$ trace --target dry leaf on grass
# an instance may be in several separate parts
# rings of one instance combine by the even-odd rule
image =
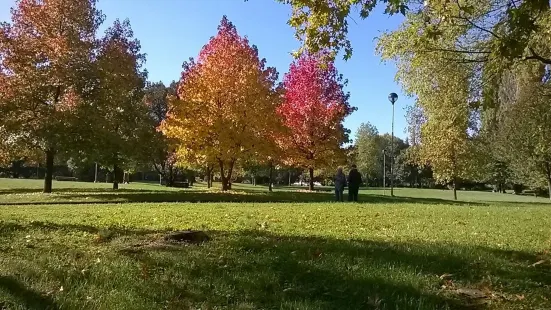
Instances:
[[[529,266],[534,267],[538,265],[542,264],[546,262],[546,260],[539,260],[539,261]]]
[[[441,275],[438,277],[441,279],[449,278],[453,276],[453,274],[446,273]]]

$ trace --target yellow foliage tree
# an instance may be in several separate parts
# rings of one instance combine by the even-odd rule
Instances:
[[[218,33],[200,51],[197,61],[191,60],[185,63],[176,98],[171,98],[167,118],[162,125],[162,130],[167,136],[176,140],[179,146],[178,159],[189,162],[199,161],[205,165],[216,165],[220,170],[223,191],[231,189],[231,178],[235,166],[239,161],[270,152],[272,143],[265,138],[273,121],[279,96],[275,86],[278,72],[273,68],[266,68],[264,59],[260,60],[255,46],[251,46],[246,38],[240,37],[234,25],[224,16],[218,29]]]

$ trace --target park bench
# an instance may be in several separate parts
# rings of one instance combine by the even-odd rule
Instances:
[[[57,181],[78,181],[78,178],[74,177],[58,176],[56,176],[55,179]]]
[[[173,187],[180,188],[189,188],[189,182],[185,181],[183,182],[175,182],[173,183]]]

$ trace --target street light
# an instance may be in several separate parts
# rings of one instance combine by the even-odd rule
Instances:
[[[383,154],[383,195],[386,196],[386,151],[384,148],[382,152]]]
[[[393,189],[394,173],[393,165],[394,163],[394,105],[395,103],[398,99],[398,95],[395,93],[390,93],[388,97],[388,98],[392,105],[392,119],[391,140],[391,164],[390,171],[391,191],[391,197],[394,197]]]

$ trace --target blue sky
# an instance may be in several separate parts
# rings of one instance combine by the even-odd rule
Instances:
[[[107,17],[104,28],[108,26],[116,18],[122,19],[129,18],[136,37],[141,41],[142,49],[147,55],[146,67],[149,72],[149,79],[153,81],[161,80],[166,83],[179,78],[181,70],[181,64],[190,57],[196,57],[200,49],[216,31],[222,16],[226,15],[236,26],[240,34],[248,36],[251,43],[257,45],[261,57],[266,58],[270,66],[275,66],[282,77],[292,60],[290,53],[301,45],[294,37],[294,30],[286,24],[291,11],[290,7],[271,0],[175,0],[99,0],[98,6]],[[375,38],[384,31],[395,29],[402,20],[402,16],[387,16],[382,13],[384,8],[380,7],[365,21],[356,16],[350,23],[349,37],[355,50],[351,60],[337,60],[337,68],[349,82],[347,89],[351,94],[350,103],[359,109],[345,120],[345,125],[353,131],[363,122],[371,122],[382,132],[391,132],[391,106],[387,98],[390,92],[397,92],[401,96],[396,104],[395,135],[405,138],[405,106],[412,103],[412,99],[403,96],[400,88],[394,81],[395,68],[393,64],[384,64],[375,53]],[[7,21],[10,17],[9,8],[13,6],[15,0],[0,0],[0,20]]]

